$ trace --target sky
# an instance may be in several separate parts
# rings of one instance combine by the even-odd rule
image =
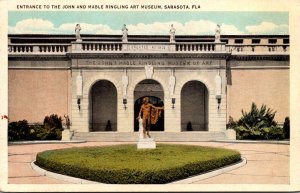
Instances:
[[[74,34],[74,28],[78,22],[82,29],[80,34],[121,34],[121,29],[125,23],[127,26],[129,35],[168,35],[171,24],[173,24],[176,30],[176,35],[213,35],[217,24],[221,24],[221,34],[231,35],[240,34],[260,35],[261,34],[275,35],[289,34],[288,27],[289,21],[288,12],[199,12],[178,11],[166,12],[160,11],[144,12],[138,11],[134,12],[122,11],[115,12],[103,11],[99,12],[93,11],[33,11],[9,11],[8,16],[8,34]]]

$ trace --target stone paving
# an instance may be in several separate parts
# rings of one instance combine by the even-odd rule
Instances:
[[[211,178],[195,182],[197,184],[289,184],[289,162],[290,158],[289,149],[290,145],[282,144],[250,143],[239,143],[217,142],[182,142],[182,144],[200,145],[205,146],[218,147],[222,147],[230,149],[234,149],[240,151],[243,157],[247,158],[247,164],[242,167],[225,173]],[[50,144],[38,144],[16,145],[10,145],[8,148],[9,155],[8,174],[9,178],[8,180],[10,184],[58,184],[69,183],[40,175],[33,171],[30,164],[35,158],[37,153],[42,151],[54,149],[89,146],[99,146],[117,144],[125,144],[120,142],[89,142],[85,143],[72,143]]]

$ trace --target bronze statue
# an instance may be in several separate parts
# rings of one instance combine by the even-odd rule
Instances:
[[[158,121],[158,117],[160,117],[161,113],[161,111],[165,108],[161,107],[156,107],[149,102],[149,98],[148,97],[144,97],[143,99],[143,103],[140,109],[137,119],[142,119],[143,128],[143,132],[144,138],[146,138],[146,134],[150,139],[151,137],[149,133],[150,129],[150,124],[154,124]]]

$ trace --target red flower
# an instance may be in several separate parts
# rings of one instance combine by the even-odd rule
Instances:
[[[4,118],[8,120],[9,119],[7,115],[3,115],[2,117],[1,115],[1,119],[5,119]]]

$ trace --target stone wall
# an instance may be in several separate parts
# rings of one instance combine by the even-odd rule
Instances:
[[[273,110],[277,111],[275,118],[277,122],[283,123],[285,117],[290,115],[289,114],[289,69],[277,69],[264,68],[259,69],[231,69],[231,82],[228,86],[227,97],[228,95],[228,116],[232,117],[236,120],[242,116],[241,110],[243,109],[248,112],[251,107],[251,103],[254,102],[260,107],[262,104],[266,104],[270,108],[275,109]]]
[[[69,114],[70,99],[71,95],[70,90],[71,76],[70,71],[66,70],[51,70],[17,69],[9,69],[8,73],[8,83],[9,93],[8,102],[9,108],[8,112],[10,121],[16,121],[25,119],[32,123],[35,122],[43,122],[45,115],[57,114],[63,117],[64,114]]]

